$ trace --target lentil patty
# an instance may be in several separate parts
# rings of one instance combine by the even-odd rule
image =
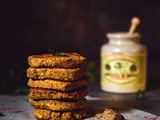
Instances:
[[[35,117],[36,118],[42,120],[81,120],[81,119],[86,117],[87,113],[87,109],[85,108],[81,108],[83,109],[79,109],[72,111],[63,111],[59,112],[61,111],[55,112],[57,111],[52,111],[44,109],[35,109],[33,110],[33,114]]]
[[[68,91],[78,88],[85,86],[89,85],[88,84],[88,78],[84,78],[80,80],[72,81],[73,82],[69,81],[65,81],[55,80],[50,79],[40,80],[34,80],[30,78],[27,83],[27,84],[29,87],[38,88],[52,89],[62,91]]]
[[[66,80],[76,80],[86,75],[86,69],[85,67],[77,68],[68,69],[62,68],[37,68],[29,67],[27,70],[27,76],[28,78],[37,79],[49,79],[47,78],[51,79]]]
[[[64,101],[60,100],[34,100],[30,98],[29,97],[29,101],[30,105],[34,107],[35,108],[45,109],[49,110],[58,111],[64,111],[75,110],[81,108],[85,108],[87,104],[87,100],[84,98],[76,100],[69,100],[71,101],[67,100],[62,100]]]
[[[86,58],[77,53],[65,53],[65,55],[63,56],[54,56],[51,54],[44,54],[36,55],[32,55],[28,57],[28,64],[32,67],[55,67],[60,68],[58,67],[62,68],[60,67],[65,68],[73,68],[85,66],[86,62]]]
[[[66,92],[59,91],[51,89],[35,88],[30,88],[29,93],[29,97],[36,100],[37,98],[37,100],[40,99],[80,99],[84,97],[88,94],[88,87],[86,86],[84,87],[82,87],[78,89],[73,90]]]

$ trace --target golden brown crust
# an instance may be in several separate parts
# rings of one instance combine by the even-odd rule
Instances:
[[[35,88],[30,88],[29,93],[29,97],[36,100],[41,99],[80,99],[86,96],[87,96],[88,92],[88,87],[86,86],[84,87],[83,87],[79,89],[71,90],[73,91],[64,92],[51,89]]]
[[[32,55],[28,57],[28,64],[32,67],[57,67],[60,68],[58,67],[62,68],[60,67],[65,68],[72,68],[85,66],[86,62],[86,58],[77,53],[65,53],[65,55],[63,56],[54,56],[51,54],[44,54],[36,55]]]
[[[27,76],[28,78],[37,79],[49,79],[47,78],[51,79],[66,80],[76,80],[86,75],[86,71],[85,67],[79,68],[66,69],[64,68],[37,68],[29,67],[27,70]]]
[[[88,84],[88,78],[84,78],[80,80],[72,81],[73,82],[69,81],[65,81],[53,80],[49,79],[41,80],[32,80],[31,77],[28,81],[27,85],[30,87],[36,88],[40,88],[51,89],[62,91],[68,91],[78,88],[85,86],[89,85]]]
[[[42,119],[45,120],[81,120],[81,119],[86,117],[87,113],[87,109],[85,108],[81,108],[83,109],[80,109],[72,111],[64,111],[60,112],[52,111],[44,109],[35,109],[33,110],[33,114],[35,117],[36,118],[42,120]]]
[[[88,93],[88,78],[86,78],[86,58],[77,53],[65,53],[65,55],[61,56],[60,55],[56,56],[55,56],[51,54],[46,54],[32,55],[28,57],[28,63],[30,67],[28,68],[26,72],[27,76],[29,79],[27,83],[27,84],[30,88],[29,95],[29,103],[33,108],[34,106],[33,114],[37,119],[50,120],[81,120],[81,119],[86,117],[87,113],[87,109],[86,108],[87,104],[87,100],[85,97]]]
[[[67,101],[62,100],[64,101],[60,100],[34,100],[30,98],[29,97],[29,101],[30,105],[34,107],[35,108],[45,109],[49,110],[58,111],[64,111],[75,110],[81,108],[85,108],[87,104],[87,100],[84,98],[77,100],[73,100],[71,101],[67,100],[69,101],[65,100]]]

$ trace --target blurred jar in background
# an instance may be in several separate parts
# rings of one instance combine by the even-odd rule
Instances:
[[[147,48],[139,42],[141,35],[138,33],[129,34],[128,32],[117,32],[113,33],[109,33],[106,35],[108,39],[108,43],[103,44],[101,48],[101,68],[100,72],[101,76],[101,88],[103,91],[117,93],[134,93],[138,91],[139,90],[145,90],[146,88],[146,73],[147,53]]]

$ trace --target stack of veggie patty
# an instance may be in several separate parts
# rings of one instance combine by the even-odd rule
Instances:
[[[88,79],[86,76],[86,58],[77,53],[65,53],[64,55],[42,54],[36,55],[32,55],[28,57],[28,63],[30,67],[27,70],[27,76],[29,79],[27,84],[30,88],[29,95],[29,101],[30,105],[34,107],[33,114],[37,119],[50,120],[81,120],[81,119],[86,117],[87,111],[87,101],[85,97],[86,96],[88,95]]]

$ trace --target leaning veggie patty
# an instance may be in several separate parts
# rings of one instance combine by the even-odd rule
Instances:
[[[88,87],[86,86],[84,87],[82,87],[74,90],[68,91],[59,91],[51,89],[35,88],[30,88],[29,93],[29,97],[36,100],[41,99],[80,99],[86,96],[87,96],[88,92]]]
[[[35,68],[31,67],[27,69],[27,76],[28,78],[37,79],[49,79],[47,78],[51,79],[66,80],[76,80],[84,76],[85,76],[86,72],[86,71],[85,67],[77,68],[68,69],[62,68]]]
[[[30,105],[34,107],[35,108],[45,109],[49,110],[60,111],[64,111],[75,110],[81,108],[85,108],[87,104],[87,100],[84,98],[76,100],[34,100],[30,98],[29,97],[29,101]]]
[[[78,80],[70,82],[71,81],[62,81],[49,79],[41,80],[32,80],[31,77],[28,81],[28,83],[27,83],[29,87],[40,88],[52,89],[62,91],[69,91],[80,87],[87,86],[88,84],[88,78],[85,78]]]

